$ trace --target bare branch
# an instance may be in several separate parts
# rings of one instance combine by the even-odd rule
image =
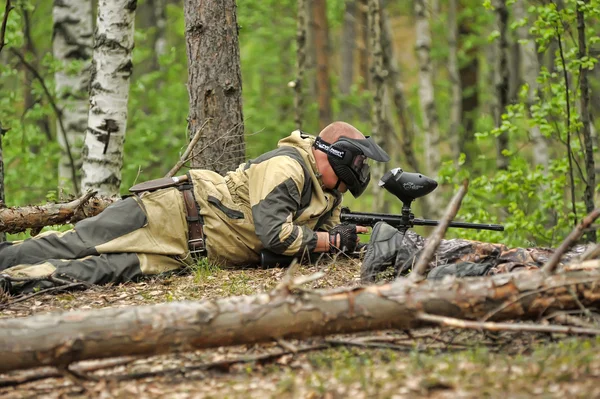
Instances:
[[[37,70],[37,69],[30,64],[20,52],[11,47],[11,51],[19,60],[34,76],[40,83],[45,94],[55,113],[60,127],[61,133],[65,141],[65,148],[69,159],[75,193],[79,193],[79,185],[78,185],[74,159],[70,147],[66,133],[66,131],[62,117],[62,112],[58,107],[43,78]]]
[[[561,257],[582,235],[585,229],[591,225],[600,215],[600,208],[596,208],[585,217],[566,238],[556,250],[551,257],[543,267],[542,271],[548,274],[554,273]]]
[[[437,227],[428,239],[428,241],[418,261],[410,275],[410,279],[413,281],[419,281],[424,279],[427,267],[434,255],[445,233],[448,228],[449,224],[456,215],[463,199],[468,190],[468,180],[464,180],[460,188],[447,207],[444,215]]]
[[[5,45],[5,36],[7,25],[8,18],[10,11],[15,8],[11,5],[11,0],[6,0],[5,12],[4,15],[1,26],[0,27],[0,52],[1,52]]]
[[[201,136],[200,133],[206,125],[211,119],[209,118],[204,121],[202,126],[195,132],[194,136],[178,162],[176,164],[164,177],[173,177],[182,166],[189,160],[188,158],[193,149],[198,142]]]
[[[530,332],[542,332],[568,334],[595,335],[594,336],[600,335],[600,329],[590,328],[584,328],[567,326],[545,325],[526,323],[519,324],[511,323],[481,322],[434,315],[425,313],[421,313],[416,317],[421,320],[445,326],[466,329],[470,329],[494,331],[507,331]]]

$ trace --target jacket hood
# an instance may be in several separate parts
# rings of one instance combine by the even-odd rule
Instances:
[[[308,134],[299,130],[295,130],[288,136],[282,139],[278,143],[278,147],[293,147],[299,151],[304,159],[311,165],[313,172],[319,180],[319,184],[322,186],[321,177],[317,167],[316,160],[313,153],[312,148],[315,141],[316,137]]]

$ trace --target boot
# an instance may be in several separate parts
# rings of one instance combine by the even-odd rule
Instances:
[[[0,299],[5,295],[11,295],[13,291],[12,289],[12,285],[9,279],[5,275],[1,274],[0,274]]]
[[[367,250],[361,266],[361,281],[364,283],[374,282],[379,273],[385,270],[388,266],[396,264],[396,257],[401,250],[403,241],[406,233],[400,231],[384,222],[378,222],[373,228]]]

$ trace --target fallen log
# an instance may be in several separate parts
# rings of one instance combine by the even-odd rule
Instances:
[[[113,197],[95,197],[93,192],[67,203],[50,203],[38,206],[32,206],[0,208],[0,232],[11,233],[17,233],[32,229],[32,236],[38,233],[43,227],[53,225],[62,225],[70,223],[75,223],[86,218],[94,216],[100,213],[108,206],[120,198]]]
[[[93,310],[41,315],[24,318],[0,320],[0,372],[51,365],[63,368],[76,361],[134,355],[149,355],[276,340],[385,329],[411,329],[430,326],[431,322],[418,317],[424,313],[463,319],[477,320],[490,315],[489,321],[536,319],[548,312],[600,306],[600,269],[564,273],[548,276],[539,270],[477,278],[414,282],[405,278],[384,285],[330,290],[310,291],[297,289],[298,279],[269,293],[196,302],[179,302],[156,305]],[[596,267],[600,267],[600,260],[596,260]]]

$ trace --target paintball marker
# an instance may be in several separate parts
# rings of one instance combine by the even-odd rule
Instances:
[[[396,196],[403,204],[401,214],[367,213],[353,212],[346,208],[342,208],[340,216],[340,222],[364,226],[372,226],[381,221],[385,222],[401,231],[405,231],[414,226],[437,226],[440,221],[428,219],[415,218],[411,210],[411,205],[414,200],[432,192],[438,185],[436,181],[420,173],[404,172],[400,167],[387,171],[377,184]],[[275,254],[264,249],[261,253],[261,267],[266,268],[276,266],[288,266],[295,257]],[[504,226],[496,224],[488,224],[461,222],[450,222],[449,227],[499,231],[504,231]]]

